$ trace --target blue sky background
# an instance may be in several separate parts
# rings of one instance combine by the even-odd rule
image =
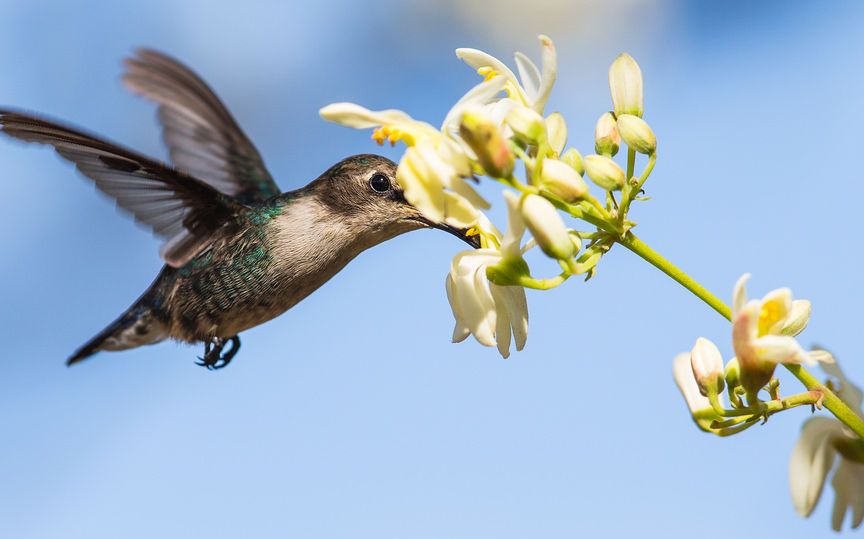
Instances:
[[[570,283],[552,293],[529,293],[531,328],[527,348],[507,360],[473,342],[449,344],[452,321],[443,286],[451,256],[463,247],[452,237],[432,231],[410,233],[362,255],[332,281],[284,316],[244,334],[244,348],[230,368],[212,374],[192,364],[200,349],[168,343],[117,354],[101,354],[77,368],[65,369],[63,360],[132,302],[159,270],[158,242],[126,218],[50,151],[1,141],[0,325],[3,337],[0,382],[0,536],[17,538],[284,537],[464,538],[653,536],[719,538],[741,529],[751,536],[828,537],[831,495],[808,521],[795,515],[788,494],[787,463],[806,411],[787,412],[740,436],[722,440],[697,432],[671,379],[671,358],[703,334],[731,356],[728,324],[661,274],[619,247],[606,257],[595,281]],[[0,102],[57,117],[164,159],[152,105],[127,93],[119,83],[120,60],[138,46],[153,46],[185,60],[211,83],[258,146],[283,189],[301,186],[346,154],[375,151],[368,134],[319,121],[317,109],[333,101],[355,101],[374,108],[398,107],[435,124],[477,77],[452,54],[457,46],[477,46],[508,60],[515,49],[537,57],[536,33],[549,33],[559,46],[560,78],[549,108],[566,114],[574,146],[590,152],[595,119],[610,106],[605,69],[621,49],[637,57],[645,76],[646,114],[659,139],[659,162],[647,188],[654,199],[634,209],[640,236],[724,298],[741,272],[751,271],[753,295],[784,285],[814,302],[813,321],[801,340],[830,347],[859,382],[864,382],[861,345],[860,159],[864,93],[861,3],[625,1],[522,2],[208,2],[202,1],[80,2],[0,1]],[[795,391],[795,380],[784,378],[782,389]]]

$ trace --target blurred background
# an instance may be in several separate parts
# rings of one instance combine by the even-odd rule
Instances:
[[[73,369],[64,368],[65,357],[128,307],[161,267],[157,240],[135,225],[49,150],[1,141],[0,315],[4,348],[0,365],[0,536],[13,538],[286,537],[463,538],[641,536],[720,538],[741,529],[751,536],[828,537],[831,490],[808,521],[795,515],[788,493],[787,462],[807,410],[788,412],[731,440],[711,438],[695,429],[671,378],[671,359],[702,334],[732,355],[728,324],[674,283],[624,249],[615,248],[589,284],[575,279],[553,293],[529,293],[531,328],[526,350],[506,360],[473,341],[451,345],[452,320],[443,285],[451,257],[464,246],[435,230],[411,233],[365,253],[307,300],[271,323],[244,333],[243,350],[229,368],[212,374],[192,364],[201,348],[167,343],[123,353],[104,353]],[[434,124],[478,77],[452,54],[457,46],[479,47],[509,61],[515,49],[539,57],[538,32],[550,35],[559,46],[560,78],[549,106],[568,118],[571,144],[590,154],[595,119],[610,107],[605,70],[618,52],[627,50],[641,63],[645,79],[646,118],[659,138],[659,162],[647,187],[654,200],[634,208],[640,236],[725,299],[740,273],[752,271],[751,295],[786,285],[815,304],[812,322],[801,342],[830,347],[857,381],[864,382],[860,337],[861,277],[859,130],[864,117],[863,39],[864,5],[857,2],[693,2],[669,0],[404,1],[222,2],[168,0],[89,2],[0,1],[0,103],[51,115],[164,160],[153,106],[120,87],[121,59],[140,46],[156,47],[188,63],[213,86],[258,147],[283,189],[299,188],[344,155],[377,150],[397,160],[402,149],[375,148],[369,134],[322,122],[316,111],[332,101],[353,101],[372,108],[399,108]],[[496,186],[484,187],[500,220],[502,206]],[[796,381],[784,377],[781,391],[797,391]]]

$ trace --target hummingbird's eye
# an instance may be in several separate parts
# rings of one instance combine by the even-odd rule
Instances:
[[[391,184],[389,178],[383,174],[379,173],[375,173],[370,179],[369,184],[372,190],[379,193],[385,193],[391,189]]]

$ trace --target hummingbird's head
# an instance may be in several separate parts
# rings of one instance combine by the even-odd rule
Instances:
[[[332,167],[309,186],[319,201],[351,227],[355,228],[358,235],[365,237],[372,243],[379,243],[409,231],[424,228],[436,228],[455,235],[475,248],[479,247],[479,237],[467,235],[467,229],[460,229],[444,223],[437,223],[429,219],[406,200],[402,189],[396,179],[397,164],[387,158],[372,154],[361,154],[346,158]]]

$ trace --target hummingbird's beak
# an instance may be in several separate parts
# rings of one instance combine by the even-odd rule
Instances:
[[[475,234],[468,235],[469,228],[464,229],[455,227],[446,223],[439,223],[423,218],[423,222],[427,224],[429,227],[438,229],[449,233],[461,239],[467,243],[473,248],[477,249],[480,248],[480,236]]]

